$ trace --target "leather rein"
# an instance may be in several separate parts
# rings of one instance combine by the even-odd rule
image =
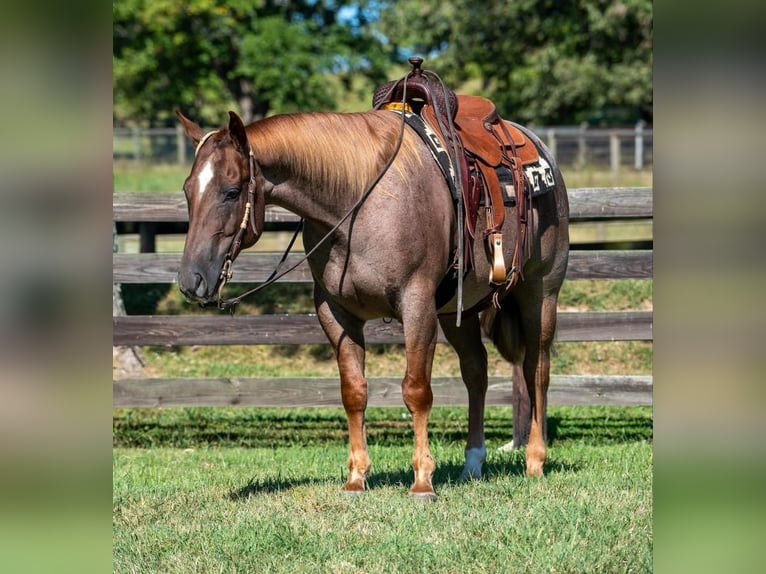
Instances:
[[[253,227],[256,243],[263,231],[257,229],[255,221],[255,208],[265,208],[263,195],[256,197],[256,174],[254,154],[251,146],[248,144],[249,178],[245,211],[239,228],[233,238],[225,257],[219,277],[218,298],[217,305],[220,310],[229,310],[233,314],[235,306],[243,299],[260,291],[295,269],[309,259],[340,227],[349,217],[361,207],[393,163],[401,147],[405,131],[405,117],[402,113],[398,138],[391,156],[357,201],[329,232],[325,234],[310,251],[305,254],[299,261],[285,269],[280,271],[303,227],[304,219],[302,218],[284,254],[272,273],[263,283],[235,297],[226,299],[222,298],[224,286],[231,280],[233,275],[232,264],[237,255],[249,223]],[[406,101],[406,91],[407,75],[404,78],[402,106]],[[215,132],[209,132],[200,141],[197,146],[197,152],[206,139]],[[256,206],[256,200],[261,204]]]

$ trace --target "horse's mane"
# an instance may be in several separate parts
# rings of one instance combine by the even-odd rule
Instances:
[[[388,112],[365,112],[361,113],[306,113],[277,115],[251,124],[247,129],[249,138],[258,160],[272,165],[279,164],[301,181],[339,197],[348,194],[359,196],[377,175],[391,156],[399,135],[400,117]],[[419,165],[421,161],[411,138],[405,137],[393,168],[399,170],[409,164]]]

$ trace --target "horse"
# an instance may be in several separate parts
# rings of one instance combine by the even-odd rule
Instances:
[[[528,412],[514,417],[529,430],[525,455],[527,476],[542,476],[547,454],[545,423],[551,347],[554,337],[558,293],[565,276],[569,250],[567,189],[553,156],[529,129],[521,127],[553,169],[556,189],[533,199],[523,276],[503,298],[489,304],[492,289],[487,282],[489,264],[480,241],[474,243],[473,265],[464,274],[461,310],[456,295],[437,305],[436,291],[454,264],[458,219],[448,184],[423,140],[391,110],[374,110],[352,113],[310,112],[276,115],[245,125],[236,112],[229,112],[229,124],[207,133],[179,111],[175,112],[196,149],[194,161],[183,188],[188,205],[189,223],[177,283],[186,298],[204,305],[214,303],[238,252],[255,244],[263,230],[265,205],[281,206],[304,219],[303,241],[314,283],[313,299],[319,322],[333,348],[340,376],[340,391],[349,429],[348,475],[341,492],[362,494],[371,466],[366,437],[365,322],[379,318],[395,319],[403,325],[406,367],[401,386],[403,402],[411,414],[414,437],[411,496],[435,501],[433,479],[436,464],[429,447],[428,419],[433,403],[431,372],[439,325],[457,354],[468,397],[468,432],[461,480],[481,479],[486,453],[484,415],[487,386],[487,354],[482,338],[482,329],[512,365],[515,394],[528,398]],[[511,260],[516,229],[509,215],[504,224],[506,259]],[[479,216],[475,236],[481,236],[483,218]],[[359,200],[367,185],[372,191]]]

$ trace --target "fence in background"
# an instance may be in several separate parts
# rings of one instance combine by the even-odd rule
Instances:
[[[638,171],[653,164],[653,130],[645,126],[644,121],[639,121],[633,128],[605,129],[589,128],[586,123],[580,126],[531,127],[547,144],[559,164],[581,168],[585,166],[608,167],[613,172],[624,166],[631,166]],[[180,125],[173,128],[113,128],[113,159],[121,161],[188,164],[193,156],[194,150],[184,133]]]
[[[226,345],[233,344],[288,345],[327,343],[314,315],[233,315],[212,313],[204,315],[134,315],[113,317],[113,344],[127,346]],[[217,379],[135,379],[114,381],[114,406],[341,406],[338,378],[221,378]],[[652,376],[608,376],[560,375],[553,377],[549,397],[550,404],[603,404],[646,405],[652,403]],[[652,341],[653,311],[632,310],[615,312],[561,312],[558,320],[557,341]],[[598,221],[606,223],[652,218],[652,188],[586,188],[570,190],[570,217],[572,221]],[[652,249],[615,249],[604,245],[594,249],[578,249],[576,245],[571,250],[567,279],[652,279]],[[113,221],[147,223],[188,221],[186,204],[182,193],[115,193],[113,200]],[[115,253],[113,257],[113,282],[118,283],[148,284],[175,282],[181,253]],[[237,282],[258,283],[264,281],[280,257],[279,253],[245,252],[238,257],[236,264]],[[400,378],[375,378],[370,381],[370,406],[401,406]],[[436,405],[466,404],[466,393],[460,378],[434,378],[433,387]],[[364,331],[368,344],[404,343],[401,324],[370,321]],[[492,377],[490,381],[487,404],[511,404],[511,379]],[[267,210],[267,231],[294,227],[298,218],[287,211],[269,206]],[[313,280],[305,263],[279,281],[290,283],[309,283]],[[441,332],[438,341],[446,342]],[[291,255],[294,262],[300,255]]]

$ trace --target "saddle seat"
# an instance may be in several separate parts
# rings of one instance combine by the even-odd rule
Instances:
[[[511,123],[504,120],[500,117],[494,103],[489,99],[477,96],[461,95],[458,98],[458,113],[455,119],[455,125],[460,136],[465,150],[479,159],[488,166],[497,167],[503,162],[503,151],[511,151],[513,147],[524,165],[539,161],[539,155],[534,145],[527,145],[527,139],[523,133]],[[505,128],[500,130],[500,142],[494,135],[501,122]]]

